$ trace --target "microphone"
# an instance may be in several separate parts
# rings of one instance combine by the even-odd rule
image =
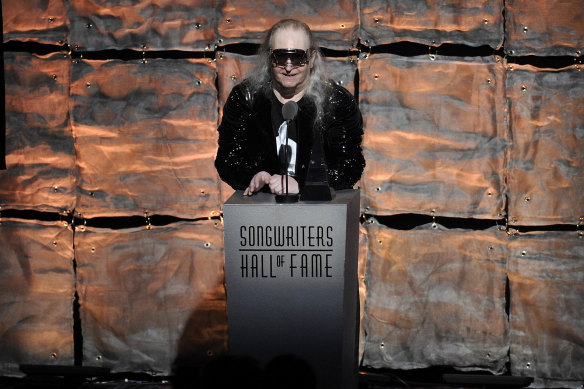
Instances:
[[[291,100],[290,100],[283,105],[282,110],[282,115],[285,121],[289,122],[288,123],[296,117],[298,110],[298,106],[296,102]]]
[[[285,194],[281,195],[276,195],[276,201],[280,203],[292,203],[297,202],[299,198],[299,194],[294,194],[290,195],[288,188],[288,145],[288,134],[289,132],[287,127],[286,133],[286,137],[284,151],[284,161],[286,161],[285,172]],[[298,112],[298,104],[294,101],[290,100],[282,106],[282,115],[286,123],[288,127],[290,123],[295,118]]]

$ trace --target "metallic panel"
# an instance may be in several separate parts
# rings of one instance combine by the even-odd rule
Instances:
[[[489,45],[493,48],[499,48],[503,43],[503,16],[504,0],[449,0],[427,1],[379,0],[360,0],[360,39],[366,46],[373,46],[403,41],[408,41],[426,44],[430,46],[438,46],[443,43],[465,44],[471,46]]]
[[[67,13],[67,5],[65,0],[9,0],[1,2],[2,10],[3,35],[4,43],[11,40],[30,41],[49,44],[61,44],[65,43],[68,35],[70,22]]]
[[[82,217],[159,214],[193,218],[218,214],[219,208],[218,178],[213,163],[217,145],[217,93],[215,87],[215,69],[212,60],[200,59],[170,60],[154,59],[145,64],[119,61],[82,61],[73,65],[71,90],[72,120],[79,171],[79,191],[76,209]]]
[[[73,305],[75,281],[73,266],[73,232],[66,223],[54,222],[46,222],[4,218],[0,222],[0,246],[2,250],[0,257],[0,351],[0,375],[14,375],[19,373],[18,364],[65,365],[73,365],[74,350],[73,341]]]
[[[211,220],[200,223],[182,222],[163,227],[117,230],[77,227],[75,250],[78,263],[78,286],[81,308],[84,366],[111,367],[113,371],[151,371],[169,375],[173,361],[203,361],[226,350],[227,327],[223,267],[223,247],[222,228],[218,221]]]
[[[429,225],[407,231],[390,229],[381,225],[373,218],[366,224],[369,246],[366,283],[367,296],[363,326],[366,332],[363,365],[377,368],[410,369],[434,366],[451,366],[459,368],[478,368],[500,373],[504,371],[508,350],[508,320],[505,310],[506,260],[506,233],[495,229],[476,231],[456,229],[448,230],[438,225],[433,228]]]
[[[383,54],[373,56],[359,62],[360,91],[360,103],[365,125],[364,150],[367,164],[362,180],[362,205],[366,213],[381,215],[401,213],[416,213],[448,216],[498,219],[504,215],[505,192],[504,181],[506,153],[510,141],[505,123],[504,68],[497,58],[476,59],[406,58]]]
[[[584,9],[582,0],[505,0],[505,17],[506,21],[505,38],[505,51],[512,56],[528,55],[553,56],[568,55],[578,57],[584,53]]]
[[[290,18],[297,19],[308,24],[320,46],[340,50],[348,50],[357,43],[357,35],[359,24],[359,17],[358,2],[350,0],[326,0],[318,1],[304,0],[288,1],[280,0],[267,2],[262,0],[218,0],[218,17],[217,21],[218,41],[220,45],[239,43],[261,43],[265,34],[270,27],[281,19]]]
[[[6,165],[8,170],[0,170],[0,207],[15,209],[34,209],[38,211],[67,212],[75,207],[75,184],[76,180],[74,140],[72,136],[69,115],[70,61],[66,54],[53,54],[42,56],[26,53],[4,52],[5,70]]]
[[[513,145],[510,152],[508,180],[509,192],[509,223],[516,225],[524,225],[583,224],[584,208],[584,73],[572,67],[558,70],[550,69],[539,69],[529,66],[513,65],[513,69],[507,73],[507,93],[510,104],[510,124],[513,134]]]
[[[121,2],[117,0],[71,0],[69,7],[71,23],[70,43],[77,50],[89,51],[111,49],[180,50],[196,51],[213,50],[216,11],[214,1],[202,0],[152,0]]]
[[[579,388],[584,380],[584,284],[584,239],[575,231],[550,231],[516,234],[509,240],[509,270],[511,305],[510,318],[510,343],[511,375],[528,376],[537,378],[532,387],[562,387]]]

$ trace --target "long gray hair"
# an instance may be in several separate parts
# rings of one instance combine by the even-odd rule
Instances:
[[[283,29],[289,29],[303,31],[309,37],[309,48],[316,53],[304,96],[315,104],[317,113],[316,120],[319,121],[322,119],[323,108],[327,95],[327,83],[323,82],[328,80],[325,65],[319,48],[316,43],[312,32],[307,24],[293,19],[283,19],[272,26],[268,31],[263,42],[258,50],[256,63],[247,79],[247,84],[252,94],[261,91],[268,96],[272,89],[272,65],[270,57],[270,51],[273,37],[276,31]]]

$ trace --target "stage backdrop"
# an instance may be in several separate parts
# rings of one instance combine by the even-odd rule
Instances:
[[[253,68],[253,45],[259,43],[265,30],[284,15],[308,22],[324,50],[331,79],[358,96],[365,123],[364,149],[367,165],[362,179],[359,275],[361,304],[360,361],[362,367],[404,369],[444,366],[536,378],[533,387],[560,386],[579,388],[584,380],[584,77],[582,61],[584,11],[579,0],[441,0],[437,1],[371,0],[352,1],[168,0],[125,2],[110,0],[25,0],[2,2],[4,42],[6,117],[6,170],[0,172],[0,374],[18,374],[18,364],[104,366],[117,371],[171,374],[174,364],[202,361],[227,350],[221,206],[233,190],[219,180],[213,165],[217,138],[216,130],[228,92]]]

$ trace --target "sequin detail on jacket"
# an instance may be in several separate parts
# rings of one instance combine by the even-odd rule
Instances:
[[[270,98],[261,92],[252,95],[244,82],[233,88],[224,106],[222,120],[218,130],[219,134],[218,149],[215,165],[221,179],[235,189],[246,189],[254,175],[262,170],[272,174],[279,174],[275,139],[270,119],[271,105]],[[354,97],[344,88],[329,81],[324,118],[320,121],[329,185],[337,190],[351,188],[360,178],[365,166],[361,145],[363,133],[362,116]],[[314,104],[304,98],[299,101],[298,127],[305,131],[299,142],[298,168],[296,179],[302,189],[312,147],[312,137],[314,132],[316,110]]]

